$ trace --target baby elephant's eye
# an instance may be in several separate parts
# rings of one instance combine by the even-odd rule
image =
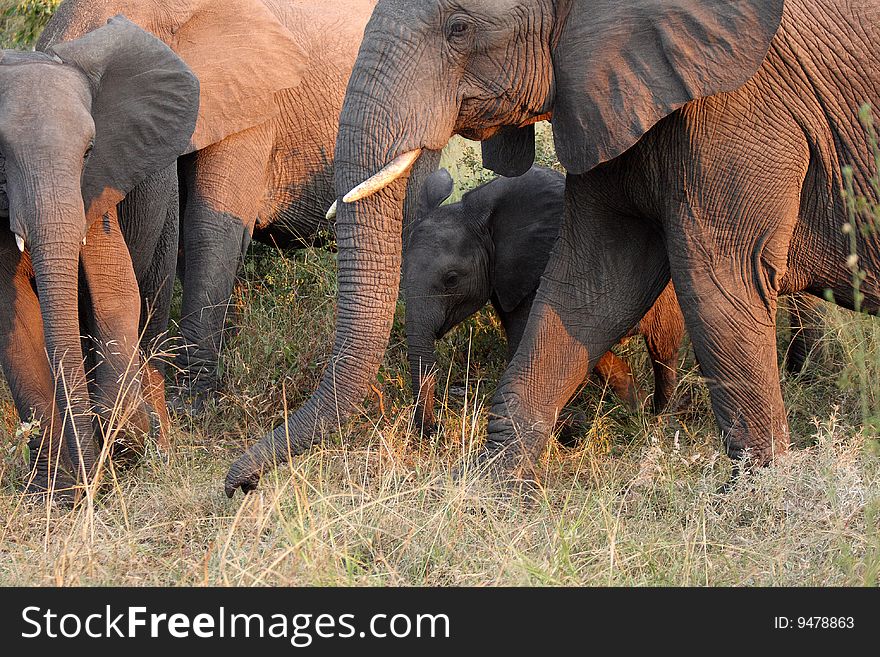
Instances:
[[[88,159],[92,152],[94,145],[94,141],[90,142],[87,148],[84,153],[83,158],[84,161]]]
[[[443,279],[444,288],[449,289],[454,288],[459,282],[460,277],[458,273],[454,271],[449,271],[451,272],[447,272]]]

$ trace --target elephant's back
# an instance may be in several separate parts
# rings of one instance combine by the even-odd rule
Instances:
[[[262,0],[267,7],[297,38],[301,38],[306,48],[317,48],[338,43],[344,45],[356,54],[366,25],[376,4],[376,0],[325,0],[318,2],[311,0]]]

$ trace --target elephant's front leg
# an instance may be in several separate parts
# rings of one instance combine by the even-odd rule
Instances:
[[[591,195],[590,191],[608,186],[598,179],[602,173],[568,177],[564,224],[545,272],[520,345],[501,381],[493,399],[484,459],[499,457],[504,470],[522,478],[532,478],[536,461],[543,451],[558,413],[574,393],[588,372],[606,352],[634,326],[650,307],[668,282],[668,267],[662,239],[646,222],[617,212],[603,201]]]
[[[61,423],[54,411],[55,385],[47,357],[40,306],[32,285],[33,273],[28,252],[18,253],[11,231],[0,231],[0,361],[21,422],[34,422],[29,443],[31,471],[26,487],[29,492],[70,489],[74,483],[68,452],[62,449]]]
[[[175,403],[179,410],[200,411],[207,396],[217,387],[218,361],[224,338],[224,331],[237,272],[250,242],[258,212],[266,193],[267,167],[272,143],[266,127],[259,127],[238,134],[182,160],[181,179],[186,191],[181,231],[185,262],[181,319],[181,332],[184,343],[177,362],[181,398]]]
[[[85,245],[82,250],[81,260],[89,299],[87,317],[95,364],[90,376],[96,412],[102,423],[105,438],[110,439],[120,435],[133,440],[136,448],[141,449],[143,436],[160,434],[159,414],[163,409],[149,408],[144,401],[144,369],[139,347],[140,342],[139,327],[141,311],[140,293],[129,253],[114,209],[90,227]]]

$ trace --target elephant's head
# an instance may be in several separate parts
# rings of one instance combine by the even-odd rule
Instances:
[[[94,462],[94,448],[80,341],[78,305],[78,275],[81,247],[89,228],[147,176],[172,164],[189,146],[198,108],[198,82],[187,67],[162,43],[120,16],[84,38],[58,45],[47,53],[3,52],[0,67],[0,206],[21,250],[29,249],[42,313],[47,354],[57,381],[56,396],[69,465],[78,476],[89,474]]]
[[[760,67],[782,17],[783,0],[415,0],[380,0],[367,27],[342,108],[336,151],[335,183],[340,199],[337,220],[340,291],[335,356],[315,397],[279,431],[259,444],[232,467],[227,479],[227,493],[239,486],[251,487],[267,461],[303,450],[312,440],[317,416],[335,424],[337,407],[347,412],[363,399],[387,345],[397,292],[403,191],[408,169],[424,149],[441,149],[453,133],[488,141],[484,146],[484,161],[502,175],[521,175],[533,164],[535,120],[551,114],[559,160],[572,173],[582,173],[628,149],[659,120],[693,99],[735,89],[745,83]]]
[[[406,332],[414,395],[417,399],[416,423],[427,432],[434,426],[433,414],[436,356],[434,342],[491,300],[499,312],[508,338],[510,355],[516,350],[529,310],[520,304],[529,303],[538,286],[561,222],[564,176],[551,170],[535,167],[517,178],[497,178],[466,193],[459,202],[441,206],[452,190],[452,178],[442,169],[429,177],[421,193],[421,201],[408,246],[403,278],[406,290]]]

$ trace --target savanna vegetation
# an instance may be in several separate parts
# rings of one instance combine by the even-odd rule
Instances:
[[[542,485],[524,500],[468,478],[453,484],[448,473],[478,445],[486,426],[485,405],[504,364],[503,332],[489,309],[464,323],[443,341],[439,436],[422,438],[413,433],[401,305],[379,379],[360,416],[326,438],[324,445],[262,480],[258,492],[228,501],[221,483],[229,462],[311,393],[331,352],[336,294],[333,246],[287,253],[255,245],[247,257],[236,294],[230,342],[222,357],[223,388],[202,418],[176,418],[169,455],[150,450],[135,467],[117,469],[111,461],[102,490],[75,510],[29,503],[17,492],[27,474],[27,432],[40,430],[17,417],[7,391],[0,392],[0,584],[235,585],[349,584],[386,585],[877,585],[880,580],[880,400],[876,383],[880,370],[880,327],[876,320],[829,306],[822,343],[800,376],[782,378],[795,445],[774,467],[745,472],[729,489],[730,463],[723,454],[706,392],[689,349],[682,350],[680,398],[691,402],[687,410],[659,418],[629,411],[598,385],[587,382],[574,403],[592,420],[575,447],[552,446],[544,459]],[[22,46],[31,40],[54,1],[1,2],[3,46]],[[488,177],[472,144],[456,139],[443,155],[458,184],[453,199]],[[851,197],[852,239],[872,227],[879,210]],[[634,338],[622,348],[644,386],[651,387],[644,347]],[[556,166],[548,127],[543,125],[539,161]],[[782,311],[778,357],[782,362],[790,338]],[[858,262],[853,262],[854,286],[859,284]]]

